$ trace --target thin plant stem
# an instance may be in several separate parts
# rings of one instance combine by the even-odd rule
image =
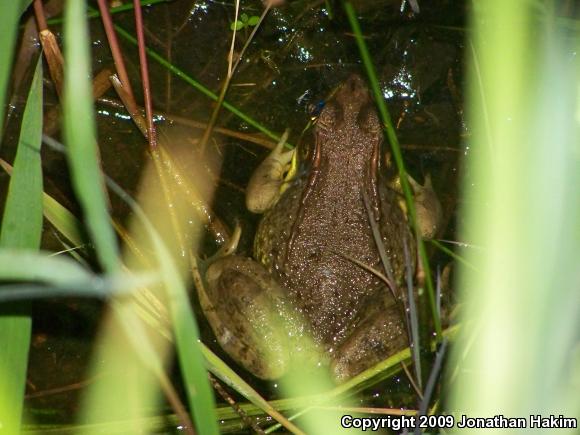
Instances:
[[[234,53],[235,43],[237,32],[237,26],[239,14],[239,0],[236,0],[235,5],[235,15],[233,32],[232,37],[228,59],[228,77],[231,77],[233,74],[233,57]]]
[[[184,432],[188,435],[195,435],[194,425],[184,405],[169,378],[165,372],[161,372],[158,379],[162,390],[168,402],[180,421]]]
[[[240,417],[243,422],[248,426],[251,427],[254,432],[259,435],[265,435],[263,429],[258,426],[254,419],[247,415],[247,414],[239,405],[235,400],[222,386],[215,377],[208,373],[209,378],[212,385],[214,389],[230,406]]]
[[[161,55],[150,48],[146,48],[147,54],[154,60],[170,71],[185,82],[207,97],[215,101],[218,101],[218,96],[186,73],[169,62]],[[243,121],[268,137],[276,141],[280,141],[280,136],[269,130],[254,119],[250,117],[234,106],[224,100],[222,106]],[[129,32],[115,24],[115,28],[119,35],[131,43],[136,44],[136,40]]]
[[[131,86],[125,66],[122,53],[116,35],[110,12],[106,0],[98,0],[98,4],[102,19],[102,21],[111,51],[119,79],[129,99],[135,102],[135,98]]]
[[[199,144],[200,154],[204,152],[218,117],[232,78],[248,47],[260,26],[270,9],[272,4],[271,0],[266,3],[266,6],[257,24],[253,29],[250,35],[246,41],[234,66],[232,67],[231,63],[233,59],[233,50],[236,32],[234,26],[234,32],[228,65],[228,73],[220,92],[218,99],[211,116],[206,129]],[[237,1],[236,6],[236,22],[237,20],[238,6]]]
[[[44,10],[42,3],[42,0],[34,0],[33,7],[38,29],[40,42],[43,48],[43,52],[49,68],[49,72],[59,98],[62,99],[63,77],[63,69],[64,61],[63,56],[55,36],[48,28]]]
[[[35,17],[37,22],[39,32],[43,32],[42,31],[47,29],[48,28],[42,4],[42,0],[34,0],[33,6],[34,8]]]
[[[155,126],[153,122],[152,111],[152,104],[146,52],[145,47],[145,42],[143,28],[143,23],[141,6],[139,0],[134,0],[134,9],[136,25],[136,31],[137,35],[140,64],[141,76],[143,89],[145,110],[147,125],[148,139],[151,150],[157,148],[157,142],[155,130]]]

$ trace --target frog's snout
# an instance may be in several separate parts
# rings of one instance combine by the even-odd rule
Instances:
[[[341,87],[336,95],[336,99],[341,107],[350,108],[350,111],[357,112],[370,100],[370,95],[364,80],[358,74],[352,74]]]

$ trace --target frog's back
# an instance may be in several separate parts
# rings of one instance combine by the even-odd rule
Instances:
[[[370,298],[378,291],[387,291],[374,275],[351,260],[355,260],[376,269],[380,269],[379,258],[363,199],[363,190],[373,199],[379,208],[381,232],[389,254],[399,261],[402,257],[402,238],[409,235],[403,213],[398,206],[395,192],[379,186],[377,170],[378,147],[382,139],[381,127],[367,91],[361,79],[355,76],[342,86],[334,100],[323,109],[316,132],[316,149],[309,174],[297,179],[285,192],[276,206],[264,215],[258,230],[255,247],[256,258],[264,264],[287,289],[293,301],[309,320],[316,338],[328,344],[340,343],[358,317],[363,317]]]

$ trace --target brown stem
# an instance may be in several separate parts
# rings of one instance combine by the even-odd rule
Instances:
[[[245,141],[257,144],[267,149],[272,149],[276,146],[276,142],[267,139],[260,134],[250,134],[236,131],[221,127],[215,127],[214,131],[223,135],[236,138]],[[201,129],[207,128],[207,123],[202,122],[160,111],[154,111],[154,115],[165,118],[168,121],[194,128]],[[98,101],[99,103],[113,108],[130,110],[123,103],[113,99],[107,98],[100,98]]]
[[[102,20],[115,65],[118,77],[130,99],[135,101],[131,86],[125,66],[119,43],[113,25],[111,14],[110,14],[106,0],[98,0],[99,9],[101,14]]]
[[[177,392],[168,377],[163,373],[159,379],[161,387],[171,407],[175,412],[181,423],[184,431],[187,435],[195,435],[194,426],[192,421],[186,409],[181,401]]]
[[[42,31],[47,29],[48,28],[46,20],[42,3],[42,0],[35,0],[33,5],[34,7],[34,11],[38,27],[39,32],[43,32]]]
[[[54,34],[50,30],[46,29],[39,32],[40,39],[43,49],[44,55],[48,65],[51,78],[55,86],[56,91],[60,100],[62,97],[62,93],[64,78],[63,68],[64,62],[63,56]]]
[[[120,81],[117,75],[111,75],[109,78],[114,88],[126,109],[129,113],[132,119],[138,128],[145,137],[147,136],[147,128],[146,123],[139,108],[136,103],[134,99],[131,99],[129,94],[124,87]]]
[[[245,424],[251,427],[254,432],[259,435],[266,435],[262,428],[259,427],[253,419],[248,416],[248,415],[222,386],[212,375],[208,373],[209,379],[212,385],[215,390],[232,408],[240,417]]]
[[[63,82],[63,66],[64,62],[63,57],[55,37],[53,33],[48,29],[45,15],[43,7],[42,0],[35,0],[33,4],[35,16],[38,28],[40,41],[43,48],[43,52],[49,68],[49,72],[55,86],[56,91],[60,99],[61,97]]]
[[[136,25],[136,29],[140,62],[140,66],[144,98],[145,111],[147,124],[148,137],[150,148],[154,150],[157,146],[157,142],[155,130],[155,126],[153,122],[152,109],[152,104],[146,52],[141,5],[139,0],[134,0],[134,9]]]

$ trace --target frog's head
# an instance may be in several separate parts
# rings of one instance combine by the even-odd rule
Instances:
[[[367,86],[365,82],[359,75],[353,74],[340,86],[333,97],[327,102],[318,119],[315,131],[318,139],[326,142],[335,140],[338,145],[351,144],[355,145],[374,144],[382,140],[382,129],[374,103]]]

